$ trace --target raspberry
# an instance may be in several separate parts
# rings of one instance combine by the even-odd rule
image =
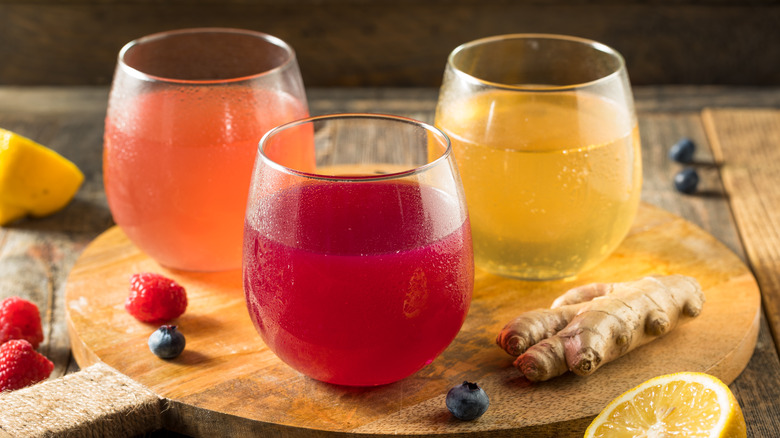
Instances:
[[[186,310],[187,300],[185,289],[174,281],[156,273],[139,273],[131,276],[131,284],[130,293],[125,304],[125,309],[139,321],[153,323],[166,322],[179,316]]]
[[[54,367],[53,363],[44,356],[37,352],[29,342],[25,340],[11,340],[0,346],[0,392],[19,389],[47,379]]]
[[[8,341],[16,339],[24,339],[28,341],[35,350],[43,340],[43,336],[39,311],[37,306],[31,302],[16,296],[5,298],[0,304],[0,345]]]

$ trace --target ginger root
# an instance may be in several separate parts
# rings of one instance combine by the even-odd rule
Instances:
[[[700,314],[705,298],[700,286],[694,278],[680,275],[648,276],[636,281],[620,283],[595,283],[571,289],[556,300],[550,309],[540,309],[526,312],[508,323],[497,337],[497,344],[511,355],[517,357],[514,364],[530,381],[543,381],[560,375],[570,370],[579,375],[589,375],[604,364],[667,333],[680,324]]]

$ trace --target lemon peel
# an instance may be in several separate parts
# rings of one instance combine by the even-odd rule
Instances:
[[[619,438],[637,437],[740,438],[746,437],[746,424],[740,406],[730,389],[719,379],[706,373],[682,372],[652,378],[627,391],[609,403],[593,421],[585,432],[584,438],[612,437]]]
[[[75,195],[84,180],[84,176],[77,166],[56,152],[14,132],[0,128],[0,225],[4,225],[27,215],[38,217],[47,216],[64,208]]]

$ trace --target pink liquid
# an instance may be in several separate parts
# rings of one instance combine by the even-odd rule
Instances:
[[[432,188],[400,183],[359,183],[330,182],[294,187],[261,202],[255,214],[250,214],[245,227],[244,262],[244,288],[251,318],[269,348],[289,365],[312,378],[336,384],[368,386],[394,382],[410,375],[429,363],[447,347],[460,329],[469,308],[473,286],[473,263],[469,222],[453,223],[455,203],[442,193]]]
[[[272,127],[308,115],[305,104],[284,93],[236,86],[224,87],[185,87],[148,93],[131,101],[118,102],[110,109],[106,122],[104,157],[104,185],[114,219],[133,242],[158,262],[169,267],[192,270],[220,270],[240,267],[243,223],[252,168],[259,140]],[[285,152],[304,169],[313,159],[313,149],[290,149]]]

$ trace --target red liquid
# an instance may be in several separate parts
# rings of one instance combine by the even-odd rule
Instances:
[[[275,126],[307,115],[306,105],[283,92],[238,86],[184,87],[148,93],[110,109],[106,122],[104,157],[104,186],[114,219],[133,242],[150,256],[165,266],[190,270],[218,270],[239,268],[241,264],[242,232],[252,168],[259,141],[264,133]],[[289,148],[284,151],[289,157],[276,157],[304,169],[313,164],[314,154],[311,144],[302,141],[295,144],[311,148]]]
[[[244,246],[244,288],[251,318],[269,348],[290,366],[315,379],[337,384],[367,386],[394,382],[410,375],[429,363],[447,347],[459,330],[468,311],[473,287],[473,261],[469,222],[454,223],[458,208],[446,195],[432,188],[400,183],[374,183],[320,182],[309,185],[293,187],[262,201],[246,222]]]

